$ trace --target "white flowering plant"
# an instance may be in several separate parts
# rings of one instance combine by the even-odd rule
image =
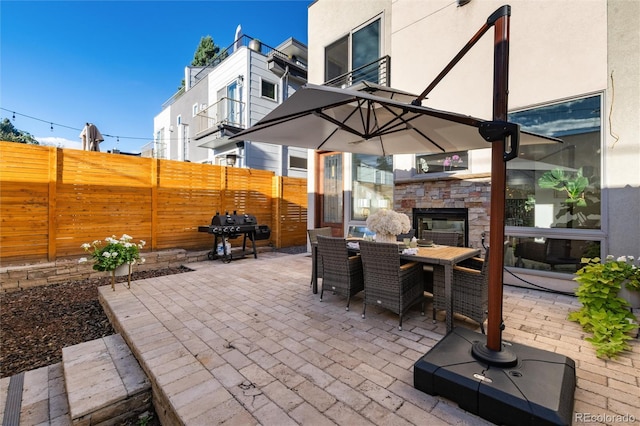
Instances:
[[[377,210],[367,218],[366,223],[367,228],[375,233],[397,235],[409,232],[411,228],[409,217],[405,214],[386,209]]]
[[[134,264],[137,262],[144,263],[144,258],[140,258],[140,251],[146,243],[143,239],[136,243],[132,242],[133,238],[124,233],[120,239],[116,239],[115,235],[105,238],[104,242],[100,240],[96,240],[91,243],[84,243],[81,247],[90,254],[94,262],[93,269],[99,271],[113,271],[119,266],[125,264]],[[88,262],[88,258],[81,258],[80,263]]]

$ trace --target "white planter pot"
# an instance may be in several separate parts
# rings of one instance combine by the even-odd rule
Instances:
[[[397,239],[396,235],[385,233],[377,233],[375,239],[376,242],[394,243],[398,240]]]
[[[128,262],[117,267],[114,271],[114,275],[117,276],[124,276],[129,275],[130,271],[130,266],[131,266]]]

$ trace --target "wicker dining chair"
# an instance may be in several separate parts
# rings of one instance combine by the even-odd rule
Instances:
[[[344,238],[330,237],[318,235],[317,239],[318,245],[318,254],[322,259],[322,274],[323,278],[320,299],[322,301],[324,291],[327,290],[339,295],[346,296],[347,300],[346,310],[348,311],[351,299],[351,297],[364,289],[363,272],[362,262],[359,255],[348,256],[347,242]]]
[[[390,310],[399,315],[399,330],[402,330],[403,315],[416,303],[421,302],[421,310],[424,315],[424,301],[422,265],[416,262],[401,263],[398,244],[360,241],[360,250],[364,272],[364,302],[362,317],[365,318],[366,306],[370,304]]]
[[[312,250],[313,255],[313,250],[317,250],[317,235],[332,236],[332,228],[328,227],[323,227],[321,228],[308,229],[308,235]],[[316,274],[316,278],[322,278],[322,259],[319,253],[316,257],[312,255],[312,262],[317,262],[317,265],[315,265]],[[313,278],[312,276],[310,286],[313,284]]]
[[[463,315],[479,323],[482,333],[485,333],[484,326],[484,322],[487,318],[488,302],[488,280],[489,248],[487,248],[484,259],[476,257],[469,259],[464,266],[456,265],[453,266],[452,288],[453,306],[453,312]],[[446,310],[445,293],[445,280],[443,267],[436,267],[434,270],[434,282],[433,315],[434,322],[436,317],[436,312],[440,310]]]
[[[439,245],[454,246],[459,246],[461,242],[461,234],[457,232],[445,231],[439,232],[427,230],[423,230],[422,233],[422,239],[427,241],[431,241],[435,244]]]

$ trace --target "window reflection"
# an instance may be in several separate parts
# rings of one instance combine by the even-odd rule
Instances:
[[[600,160],[601,132],[600,95],[584,98],[510,114],[509,120],[521,124],[522,129],[562,139],[564,143],[520,147],[520,157],[507,163],[506,225],[513,226],[544,228],[600,229]]]
[[[509,244],[505,252],[505,266],[509,266],[529,269],[574,274],[581,266],[581,259],[585,257],[592,258],[600,255],[600,242],[546,237],[524,237],[508,236]]]
[[[357,221],[365,221],[369,215],[379,209],[385,208],[389,209],[393,208],[393,175],[392,156],[380,156],[361,154],[353,154],[352,161],[352,171],[353,181],[351,219]]]

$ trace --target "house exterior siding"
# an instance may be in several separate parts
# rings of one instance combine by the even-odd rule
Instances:
[[[226,164],[225,159],[229,155],[236,155],[236,166],[272,171],[278,175],[301,177],[306,177],[306,170],[289,167],[289,148],[248,141],[240,144],[220,136],[217,123],[224,122],[235,127],[245,128],[262,118],[289,96],[307,80],[282,78],[269,70],[268,55],[245,46],[241,46],[230,52],[228,56],[209,70],[202,67],[185,68],[185,80],[193,84],[183,93],[175,96],[166,103],[162,112],[154,118],[154,130],[157,134],[162,128],[167,142],[167,159]],[[262,81],[268,81],[276,86],[276,100],[261,96]],[[235,85],[235,100],[229,103],[227,90],[231,85]],[[198,113],[207,107],[206,116],[196,118],[193,114],[194,105],[198,105]],[[296,150],[296,156],[307,158],[307,150]],[[236,114],[229,115],[230,103],[237,109]],[[302,45],[298,42],[295,42],[297,53]],[[177,126],[177,117],[181,118],[181,125]],[[185,156],[185,146],[188,152]]]

